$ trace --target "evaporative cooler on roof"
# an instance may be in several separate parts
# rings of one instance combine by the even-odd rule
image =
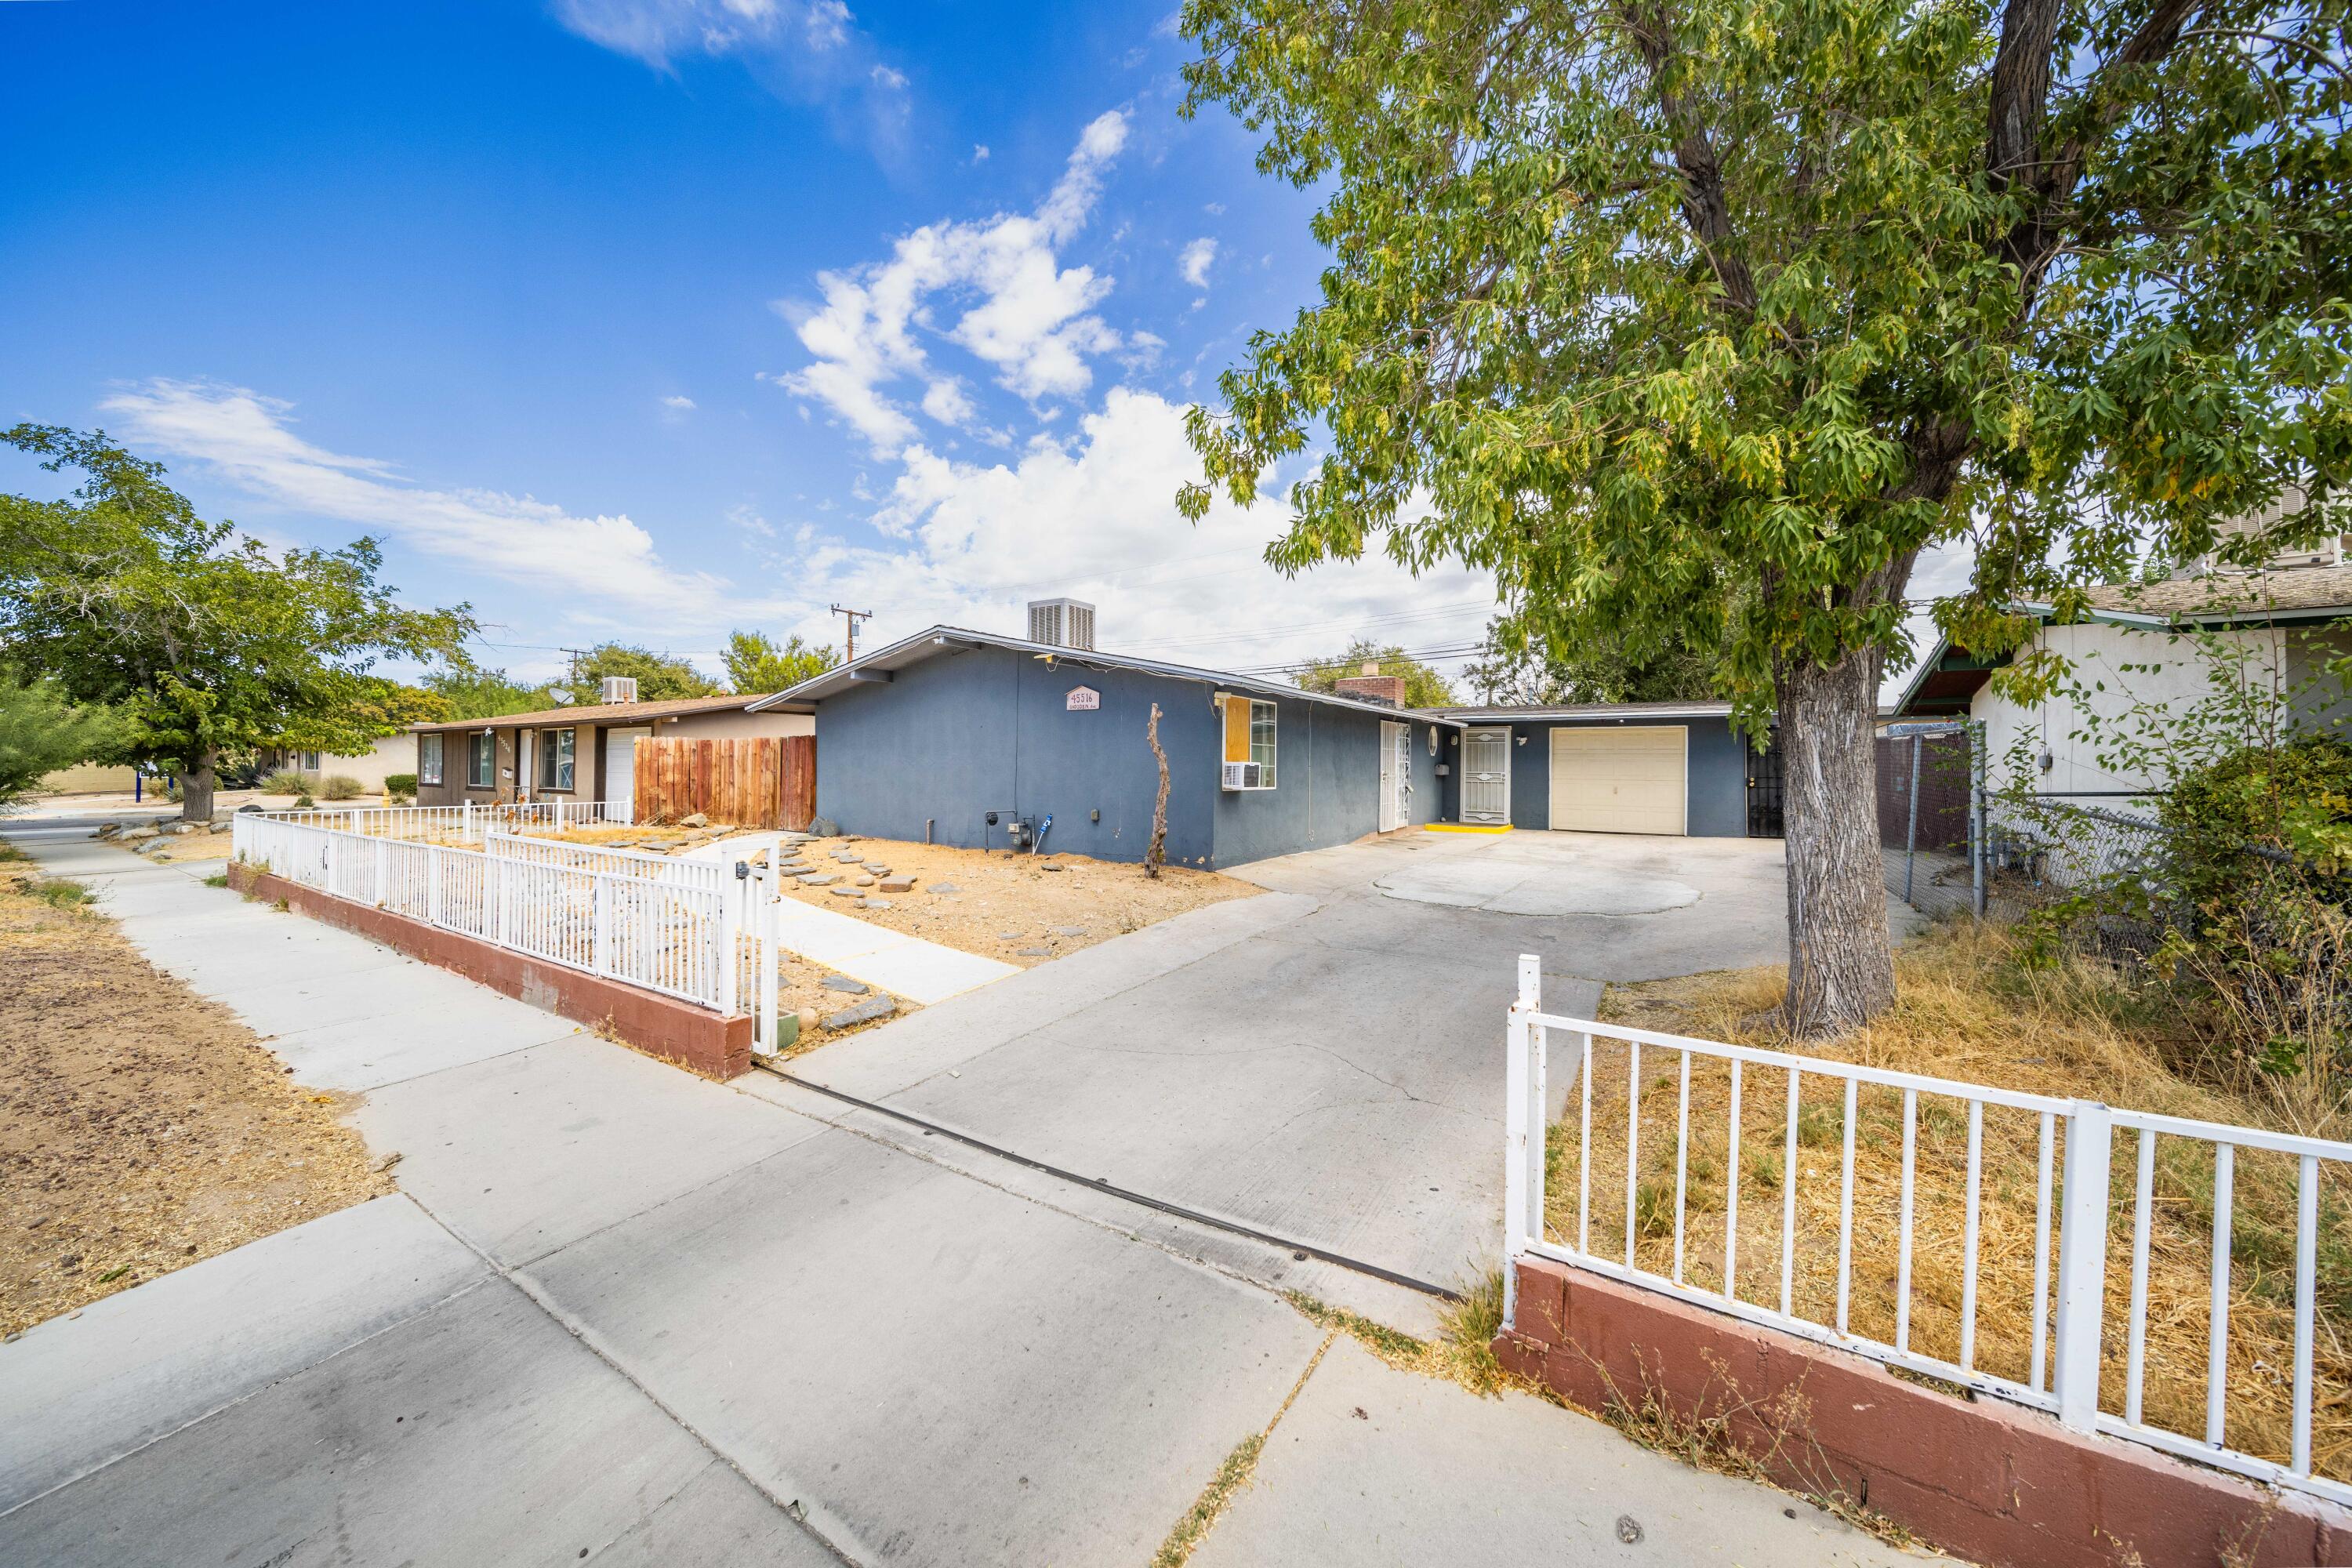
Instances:
[[[1029,641],[1045,645],[1091,650],[1095,646],[1095,607],[1090,604],[1066,597],[1029,602]]]

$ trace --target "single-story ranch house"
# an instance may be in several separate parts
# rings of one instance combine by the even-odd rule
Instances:
[[[1697,703],[1540,709],[1402,710],[1394,679],[1349,678],[1334,694],[1310,693],[1277,681],[1103,652],[1090,646],[1091,616],[1032,617],[1033,627],[1076,628],[1076,636],[1034,641],[939,625],[748,707],[751,715],[814,713],[817,816],[859,835],[999,849],[1043,836],[1043,848],[1134,862],[1146,855],[1160,774],[1146,732],[1153,704],[1169,772],[1166,855],[1171,862],[1221,868],[1425,823],[1732,837],[1750,832],[1752,755],[1729,727],[1727,705]]]
[[[635,743],[646,738],[730,738],[811,734],[814,723],[806,704],[780,703],[751,711],[775,700],[760,694],[635,701],[633,681],[608,681],[607,702],[413,727],[419,805],[541,800],[604,801],[610,814],[625,821],[631,816]]]

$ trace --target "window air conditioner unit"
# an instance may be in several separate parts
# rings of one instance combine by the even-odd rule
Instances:
[[[1226,791],[1238,791],[1258,787],[1258,764],[1248,762],[1224,762],[1223,765],[1223,789]]]

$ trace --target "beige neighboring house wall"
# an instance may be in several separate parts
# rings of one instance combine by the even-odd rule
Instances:
[[[814,734],[814,715],[775,712],[752,713],[738,710],[687,715],[656,724],[652,733],[662,739],[692,738],[696,739],[809,735]]]
[[[415,742],[414,734],[405,731],[379,739],[368,752],[352,756],[278,751],[265,753],[265,772],[282,767],[323,777],[340,775],[356,779],[369,794],[383,793],[386,777],[393,773],[414,773],[415,764]]]
[[[2215,666],[2197,637],[2163,629],[2095,622],[2042,628],[2035,642],[2067,658],[2077,692],[2062,692],[2039,704],[2021,704],[1982,686],[1970,700],[1969,716],[1984,726],[1990,784],[1998,789],[2016,776],[2011,759],[2021,758],[2035,792],[2130,810],[2154,806],[2154,796],[2112,794],[2162,786],[2161,770],[2103,767],[2098,755],[2139,725],[2158,725],[2213,695],[2217,678],[2242,677],[2293,690],[2323,675],[2327,661],[2352,652],[2352,629],[2340,626],[2299,628],[2244,627],[2210,633],[2233,650],[2234,665]],[[2314,692],[2313,720],[2352,718],[2352,702],[2340,685],[2322,679]]]
[[[35,793],[66,795],[131,793],[134,787],[134,771],[131,766],[86,763],[44,774],[35,786]]]

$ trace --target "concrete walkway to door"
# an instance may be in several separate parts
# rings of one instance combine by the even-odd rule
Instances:
[[[978,1154],[950,1165],[918,1133],[759,1077],[730,1087],[699,1081],[478,987],[418,987],[404,1006],[384,951],[100,845],[31,839],[50,871],[87,878],[132,941],[197,989],[243,1011],[277,1000],[249,958],[264,943],[300,944],[281,980],[381,1039],[431,1031],[463,1047],[460,1058],[376,1063],[358,1122],[377,1152],[400,1151],[399,1192],[163,1277],[0,1345],[0,1561],[49,1563],[1144,1563],[1242,1439],[1267,1434],[1262,1471],[1195,1561],[1406,1564],[1459,1553],[1622,1562],[1621,1520],[1636,1521],[1660,1561],[1777,1566],[1897,1563],[1899,1554],[1776,1492],[1691,1471],[1589,1420],[1519,1397],[1492,1401],[1375,1363],[1252,1281],[1272,1264],[1243,1244]],[[1096,948],[1140,975],[1215,948],[1209,933],[1154,930]],[[320,1024],[295,1067],[365,1058]],[[1295,911],[1297,894],[1223,907]]]

